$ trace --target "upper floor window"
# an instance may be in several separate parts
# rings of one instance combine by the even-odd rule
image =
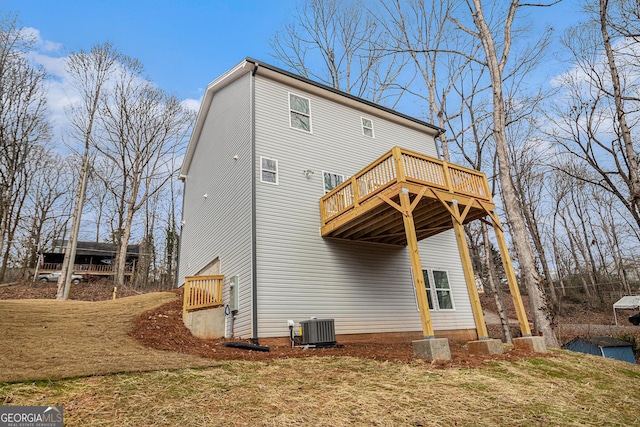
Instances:
[[[324,194],[328,193],[338,186],[344,182],[344,175],[329,173],[331,172],[323,172],[323,176]]]
[[[260,157],[261,169],[261,182],[276,184],[278,184],[278,162],[277,160],[264,157]]]
[[[298,129],[308,132],[311,132],[311,126],[310,103],[309,99],[290,93],[289,96],[290,120],[290,127]]]
[[[362,129],[363,135],[368,136],[373,138],[374,136],[374,132],[372,120],[362,117],[361,119],[362,125]]]
[[[454,308],[452,295],[447,272],[440,270],[423,270],[423,274],[428,301],[429,309],[444,310],[453,310]]]

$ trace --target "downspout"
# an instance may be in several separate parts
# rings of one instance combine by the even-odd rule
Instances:
[[[257,292],[257,256],[256,251],[257,247],[256,236],[256,178],[256,148],[255,125],[256,121],[255,116],[255,77],[259,64],[255,62],[250,81],[251,99],[251,147],[252,151],[251,155],[252,173],[252,193],[251,202],[252,216],[251,220],[252,236],[251,240],[252,250],[252,303],[252,339],[254,344],[259,344],[258,333],[258,315]]]

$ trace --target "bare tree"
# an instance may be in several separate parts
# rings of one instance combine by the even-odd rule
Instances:
[[[105,86],[120,61],[127,60],[108,43],[101,45],[96,45],[88,53],[82,50],[67,57],[67,70],[74,86],[80,95],[80,103],[70,108],[69,113],[75,137],[83,143],[82,170],[76,194],[70,234],[62,266],[62,273],[58,281],[57,299],[67,299],[69,294],[72,274],[74,267],[76,250],[90,166],[89,162],[90,158],[89,153],[99,101]]]
[[[425,114],[431,122],[445,129],[454,129],[450,122],[455,119],[462,119],[464,112],[455,112],[450,115],[447,110],[447,101],[453,96],[458,103],[460,93],[456,91],[459,81],[473,74],[474,59],[482,44],[461,37],[451,19],[456,7],[457,0],[448,0],[436,2],[390,0],[380,0],[381,13],[371,12],[378,16],[378,23],[386,32],[388,41],[384,47],[388,55],[404,55],[410,58],[410,63],[415,71],[416,78],[393,82],[418,100],[425,101],[428,108]],[[441,144],[443,159],[450,161],[448,142],[455,139],[459,132],[454,132],[447,140],[443,134]],[[461,109],[464,109],[464,100],[472,97],[489,86],[476,87],[462,96]],[[479,81],[472,77],[474,83]]]
[[[544,226],[542,209],[548,194],[545,188],[545,183],[550,171],[547,165],[549,153],[543,153],[541,141],[534,138],[529,134],[525,134],[520,138],[525,142],[518,147],[510,146],[510,159],[513,170],[513,180],[515,189],[522,208],[522,213],[542,270],[544,274],[543,278],[549,290],[553,305],[557,309],[559,302],[552,278],[551,269],[548,262],[540,228]],[[530,127],[527,132],[531,131]]]
[[[288,24],[283,31],[275,34],[271,41],[274,57],[286,67],[301,75],[321,82],[335,88],[372,101],[394,107],[401,98],[403,91],[394,82],[400,77],[407,60],[397,52],[389,54],[386,48],[386,35],[381,29],[378,21],[358,0],[307,0],[297,6],[292,18],[292,23]]]
[[[518,257],[521,275],[527,289],[532,309],[532,313],[535,329],[543,334],[549,347],[559,347],[549,314],[545,291],[541,285],[541,279],[536,268],[534,252],[530,244],[525,222],[513,183],[507,148],[508,144],[506,132],[507,118],[503,88],[504,73],[512,45],[512,27],[520,4],[518,0],[513,0],[509,3],[502,29],[501,45],[497,46],[494,32],[485,18],[483,5],[480,0],[466,0],[476,31],[458,22],[459,27],[468,34],[481,40],[485,56],[485,64],[489,71],[492,85],[493,111],[493,136],[496,146],[503,201],[512,232],[513,241]]]
[[[0,140],[0,224],[0,252],[2,259],[0,266],[0,280],[4,279],[17,228],[21,217],[21,210],[25,201],[29,178],[27,170],[34,149],[49,140],[49,125],[46,119],[46,105],[44,87],[45,71],[31,65],[26,56],[34,41],[17,25],[16,17],[11,16],[0,17]]]
[[[589,21],[568,31],[562,42],[570,52],[574,68],[559,78],[563,93],[551,116],[553,124],[549,133],[562,149],[577,159],[594,173],[573,176],[614,195],[632,217],[636,227],[640,229],[640,176],[636,141],[634,142],[640,104],[640,44],[629,31],[640,26],[640,21],[632,13],[627,14],[630,2],[598,0],[588,3],[586,10],[591,17]]]
[[[121,190],[118,202],[124,217],[123,227],[118,232],[118,253],[116,259],[115,285],[122,285],[125,279],[126,255],[135,215],[174,175],[176,171],[171,169],[172,161],[178,150],[182,149],[194,118],[192,112],[184,108],[175,96],[169,96],[150,82],[141,78],[142,67],[138,66],[120,71],[115,81],[115,85],[109,95],[103,98],[100,105],[100,116],[101,138],[93,140],[95,149],[108,160],[111,166],[119,172],[120,180],[115,186]]]
[[[90,172],[87,193],[87,206],[92,214],[95,225],[95,241],[98,242],[107,238],[105,234],[112,230],[105,226],[106,219],[116,217],[115,208],[116,194],[112,191],[114,186],[111,184],[118,181],[118,173],[103,157],[97,157],[91,163],[91,174]]]
[[[25,234],[23,247],[24,253],[22,265],[23,271],[23,277],[27,277],[27,270],[35,268],[38,261],[38,252],[47,242],[46,232],[54,226],[57,218],[64,210],[60,204],[65,202],[64,199],[67,194],[66,170],[65,163],[60,155],[48,149],[40,148],[33,153],[36,154],[30,163],[30,173],[32,177],[26,200],[28,214],[24,215],[25,223]]]
[[[177,268],[179,241],[178,212],[180,208],[178,204],[181,199],[181,191],[179,187],[176,187],[176,180],[169,180],[168,197],[165,197],[165,205],[163,218],[165,218],[163,230],[164,251],[163,264],[161,268],[161,287],[164,289],[171,289],[175,284],[175,276]],[[173,169],[178,167],[174,164]]]

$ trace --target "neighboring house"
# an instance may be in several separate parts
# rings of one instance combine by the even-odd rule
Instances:
[[[81,274],[85,276],[99,276],[106,277],[115,275],[114,269],[117,246],[114,244],[98,242],[89,242],[79,241],[77,244],[76,255],[73,269],[75,273]],[[67,240],[55,240],[52,252],[41,252],[40,263],[38,270],[39,273],[48,273],[61,270],[67,246]],[[127,256],[125,270],[125,276],[130,276],[134,274],[139,256],[139,245],[129,245],[127,249]]]
[[[399,209],[399,190],[392,194],[384,170],[394,171],[388,156],[405,156],[405,168],[424,168],[421,173],[432,173],[422,155],[431,156],[433,168],[442,168],[444,163],[438,159],[436,140],[442,131],[437,127],[249,58],[208,85],[181,169],[184,186],[183,216],[177,285],[182,286],[187,276],[224,274],[224,301],[229,302],[229,284],[238,283],[238,308],[232,321],[227,323],[226,335],[244,338],[288,337],[288,319],[297,322],[313,317],[335,319],[335,334],[395,333],[401,336],[426,336],[424,322],[430,322],[438,335],[466,340],[478,337],[479,324],[484,324],[479,306],[472,273],[469,291],[449,211],[459,205],[448,191],[441,169],[431,171],[444,181],[415,198],[421,187],[406,185],[421,216],[414,219],[423,274],[413,283],[416,259],[408,252],[401,211],[373,206],[389,194],[389,205]],[[458,216],[465,222],[485,216],[495,208],[483,174],[461,169],[456,188],[469,195],[480,188],[482,203],[460,196],[459,200],[472,200],[473,208]],[[364,191],[377,196],[366,200],[371,209],[366,217],[355,218],[366,203],[352,207]],[[430,311],[421,315],[419,300],[428,300],[414,290],[426,288]],[[351,218],[360,221],[355,227],[337,222]],[[465,177],[478,179],[473,190]],[[349,186],[357,180],[358,194]],[[377,167],[362,171],[378,159]]]
[[[578,337],[563,346],[567,350],[623,361],[631,363],[636,363],[632,347],[632,343],[607,336],[596,336],[592,337]]]

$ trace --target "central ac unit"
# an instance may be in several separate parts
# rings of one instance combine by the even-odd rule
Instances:
[[[300,325],[302,329],[302,345],[313,345],[321,347],[324,346],[332,346],[336,344],[334,321],[334,319],[311,319],[300,321]]]

